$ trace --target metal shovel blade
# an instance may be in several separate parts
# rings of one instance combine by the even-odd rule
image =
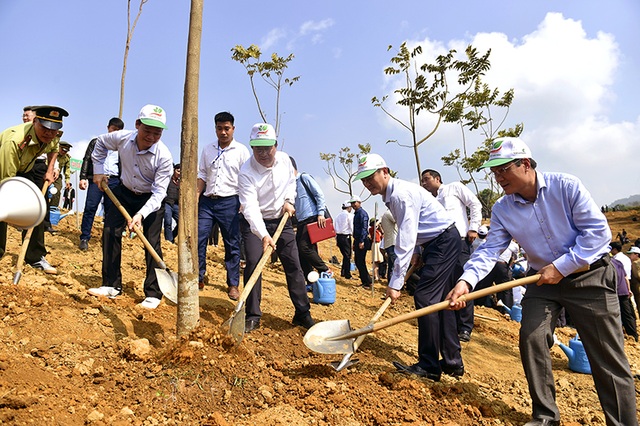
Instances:
[[[228,320],[229,326],[229,330],[228,334],[234,338],[237,343],[239,343],[243,340],[245,328],[246,312],[244,303],[241,308],[236,312],[233,313],[231,318]]]
[[[168,271],[160,268],[156,268],[155,270],[158,282],[160,289],[165,297],[176,305],[178,302],[177,294],[178,284],[178,277],[177,273]]]
[[[334,320],[332,321],[326,321],[318,323],[311,327],[306,333],[303,340],[306,346],[311,350],[315,352],[327,354],[348,354],[354,352],[354,345],[355,339],[352,338],[339,340],[329,340],[330,338],[340,336],[352,331],[349,320]]]
[[[343,359],[340,361],[334,361],[330,362],[330,364],[336,371],[340,371],[345,368],[347,368],[359,362],[359,360],[357,359],[351,359],[352,354],[345,354]]]

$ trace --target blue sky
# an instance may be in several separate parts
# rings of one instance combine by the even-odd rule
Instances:
[[[457,0],[447,2],[398,0],[393,2],[370,1],[274,2],[241,1],[231,4],[205,1],[201,53],[199,108],[199,146],[214,142],[213,115],[226,109],[236,116],[236,139],[247,144],[251,126],[260,119],[244,68],[232,60],[230,49],[237,44],[261,46],[264,54],[295,55],[287,75],[301,80],[282,93],[280,142],[285,151],[296,158],[299,168],[315,175],[325,190],[330,206],[335,213],[346,196],[333,190],[318,153],[337,152],[340,147],[369,143],[403,179],[417,180],[412,152],[385,142],[390,139],[408,141],[409,134],[371,105],[371,97],[391,94],[400,82],[383,74],[395,50],[387,51],[388,45],[423,45],[426,62],[454,47],[461,52],[470,43],[482,51],[492,48],[492,68],[485,81],[503,91],[514,87],[516,98],[505,125],[526,124],[522,138],[530,145],[541,170],[570,172],[581,178],[600,205],[640,192],[640,178],[635,159],[639,141],[640,55],[637,44],[640,39],[640,3],[634,0],[532,1],[520,2]],[[72,156],[80,159],[89,140],[104,131],[109,118],[118,114],[119,90],[126,30],[126,1],[66,0],[62,2],[25,0],[0,2],[0,49],[6,62],[0,69],[0,130],[20,123],[24,104],[55,104],[71,112],[64,125],[64,139],[73,144]],[[131,129],[140,108],[149,102],[167,109],[169,126],[162,138],[179,161],[189,1],[149,0],[136,27],[128,62],[123,120]],[[444,125],[420,150],[421,166],[441,170],[445,183],[459,179],[454,167],[444,167],[440,158],[460,145],[460,131]],[[257,86],[268,117],[272,119],[274,93],[264,85]],[[420,129],[429,129],[430,118],[424,116]],[[371,214],[377,197],[364,204]],[[138,0],[132,0],[134,15]]]

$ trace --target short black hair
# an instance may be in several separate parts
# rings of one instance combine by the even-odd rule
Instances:
[[[226,112],[219,112],[219,113],[215,115],[214,120],[215,123],[224,122],[230,122],[233,126],[234,124],[234,116],[229,112],[224,111]]]
[[[426,170],[422,171],[421,176],[423,176],[426,174],[428,174],[434,178],[436,178],[438,179],[440,183],[442,183],[442,179],[440,173],[435,170],[431,169],[424,169]]]
[[[293,157],[289,156],[291,162],[293,166],[296,171],[298,170],[296,161],[295,160]]]
[[[610,244],[612,250],[614,249],[621,253],[622,250],[622,246],[619,242],[615,241],[612,241]]]
[[[173,170],[180,169],[181,169],[181,167],[180,163],[176,163],[177,164],[174,164],[173,168],[175,169]]]
[[[124,129],[125,125],[123,121],[118,117],[114,117],[110,119],[108,123],[108,127],[114,126],[120,130]]]

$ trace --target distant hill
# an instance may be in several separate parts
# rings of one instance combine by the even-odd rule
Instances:
[[[623,205],[628,206],[633,206],[640,205],[640,194],[636,194],[626,198],[617,200],[609,204],[609,206]]]

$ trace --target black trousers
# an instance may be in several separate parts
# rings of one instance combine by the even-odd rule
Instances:
[[[415,308],[420,309],[441,302],[455,284],[455,278],[454,274],[460,248],[461,239],[456,228],[452,226],[430,242],[423,245],[423,259],[424,265],[421,271],[420,279],[414,294]],[[454,311],[446,310],[418,318],[418,365],[430,373],[441,374],[440,354],[442,356],[442,364],[452,367],[462,367],[463,364]]]
[[[343,234],[336,234],[336,244],[339,249],[342,256],[341,277],[351,279],[351,257],[352,253],[351,240],[351,235]]]
[[[289,218],[276,244],[276,251],[284,269],[289,296],[295,309],[294,318],[302,318],[309,314],[310,304],[306,289],[305,281],[300,264],[297,246],[293,229]],[[240,222],[240,227],[245,245],[246,255],[246,264],[244,270],[244,283],[246,284],[263,254],[262,240],[252,233],[248,222],[243,217]],[[259,320],[263,314],[260,307],[262,296],[262,274],[256,282],[246,301],[246,320]],[[272,236],[279,224],[280,219],[274,220],[264,220],[267,230]]]
[[[40,261],[42,257],[46,256],[47,252],[44,235],[48,215],[48,211],[44,221],[33,228],[32,233],[25,256],[25,263],[31,264]],[[36,162],[30,171],[23,173],[18,173],[17,175],[25,178],[34,183],[37,187],[41,189],[44,183],[44,177],[47,170],[47,166],[45,162],[36,161]],[[0,222],[0,257],[3,256],[6,250],[7,226],[7,222]],[[23,231],[22,235],[23,241],[27,231]]]
[[[121,257],[122,245],[122,233],[126,228],[127,222],[118,208],[111,208],[106,211],[103,233],[103,262],[102,266],[103,286],[113,287],[122,291]],[[160,241],[164,211],[164,203],[160,209],[150,214],[142,220],[143,234],[161,258],[162,252]],[[121,184],[112,189],[115,196],[129,214],[133,216],[140,210],[150,197],[150,193],[137,195]],[[161,299],[163,295],[159,287],[155,270],[159,265],[145,248],[146,275],[144,286],[145,297],[153,297]]]
[[[311,217],[298,223],[296,233],[296,240],[300,263],[305,278],[307,277],[308,273],[315,269],[320,273],[328,271],[329,269],[318,253],[317,244],[311,244],[308,230],[306,225],[317,221],[315,217]]]
[[[354,258],[356,266],[358,270],[361,282],[362,285],[367,286],[371,285],[372,282],[371,277],[369,274],[366,262],[366,257],[368,250],[364,249],[360,249],[358,244],[355,241],[353,246],[354,252]]]
[[[455,311],[456,317],[457,327],[458,333],[465,331],[471,333],[474,325],[474,301],[467,301],[465,308]],[[455,280],[457,281],[463,273],[464,264],[469,260],[471,244],[465,237],[461,241],[461,249],[455,269]]]
[[[624,296],[618,296],[620,303],[621,319],[622,325],[627,335],[631,336],[638,342],[638,337],[636,319],[635,312],[632,305],[630,295]]]

